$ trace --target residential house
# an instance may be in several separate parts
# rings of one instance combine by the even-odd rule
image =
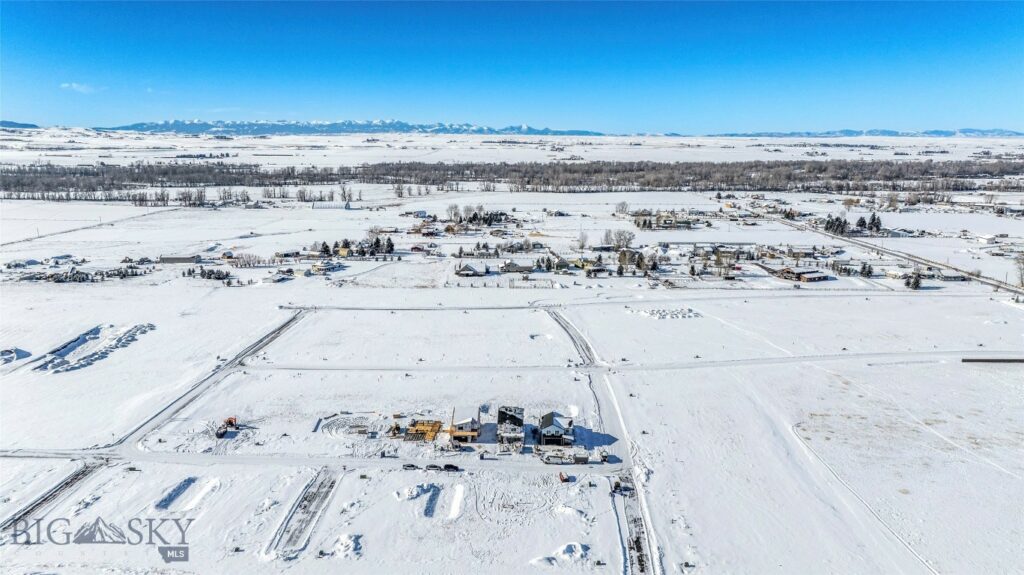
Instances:
[[[816,254],[816,248],[812,246],[787,246],[786,255],[791,258],[802,259],[808,259],[813,258]]]
[[[970,279],[965,275],[961,273],[949,270],[939,270],[937,276],[941,281],[967,281]]]
[[[164,264],[196,264],[200,263],[201,259],[199,255],[179,255],[165,256],[161,255],[159,258],[159,263]]]
[[[455,274],[461,277],[481,277],[485,275],[485,272],[481,271],[469,264],[463,264],[455,270]]]
[[[562,415],[556,412],[549,412],[541,417],[539,428],[539,443],[542,445],[557,445],[561,446],[572,445],[575,439],[574,435],[573,420]]]
[[[827,280],[831,277],[816,268],[794,267],[785,267],[778,271],[777,275],[783,279],[802,282],[814,282]]]
[[[534,265],[530,264],[521,264],[514,262],[511,260],[506,260],[499,268],[502,273],[530,273],[534,271]]]

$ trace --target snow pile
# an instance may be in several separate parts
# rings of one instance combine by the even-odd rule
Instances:
[[[582,510],[562,504],[555,507],[554,510],[555,513],[579,519],[580,521],[587,522],[588,518],[587,514]]]
[[[586,564],[589,552],[589,546],[578,542],[570,542],[561,546],[550,555],[536,558],[529,562],[533,565],[565,568],[573,566],[578,567],[582,566]]]
[[[155,325],[151,324],[139,324],[123,330],[110,333],[114,326],[96,327],[83,333],[76,338],[50,353],[42,364],[34,369],[59,373],[82,369],[108,357],[113,351],[126,347],[137,340],[137,337],[155,329]]]
[[[19,348],[15,347],[13,348],[0,350],[0,365],[4,365],[30,356],[32,353]]]
[[[166,510],[186,491],[197,481],[197,478],[191,476],[185,478],[167,492],[159,501],[155,503],[154,507],[159,510]]]
[[[361,542],[362,538],[362,534],[343,534],[339,536],[333,550],[333,555],[348,559],[359,559],[362,555],[362,546]]]
[[[465,490],[465,486],[462,484],[457,484],[454,488],[451,505],[448,516],[448,520],[454,520],[461,517]]]
[[[665,309],[651,309],[647,310],[641,309],[634,309],[630,308],[630,313],[637,314],[661,320],[668,319],[679,319],[698,318],[703,316],[699,313],[691,308]]]
[[[423,511],[424,517],[433,517],[437,507],[437,503],[440,496],[441,487],[432,483],[426,484],[419,484],[414,487],[409,487],[402,491],[395,492],[395,497],[400,501],[408,501],[415,500],[423,496],[427,496]],[[461,508],[461,501],[459,504]]]
[[[408,487],[401,491],[396,491],[393,495],[400,501],[405,501],[414,500],[424,495],[432,494],[440,489],[440,487],[432,483],[426,483],[424,484],[418,484],[414,486]]]

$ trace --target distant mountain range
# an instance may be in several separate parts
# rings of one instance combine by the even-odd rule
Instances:
[[[465,123],[456,124],[450,123],[417,124],[394,120],[319,122],[297,121],[227,121],[174,120],[158,122],[145,122],[113,127],[95,129],[105,131],[125,131],[155,133],[174,133],[196,135],[250,136],[273,135],[321,135],[395,133],[557,136],[591,136],[614,135],[588,130],[559,130],[547,128],[536,128],[526,125],[496,128]],[[964,128],[955,130],[900,131],[888,129],[816,131],[723,133],[706,135],[716,137],[782,137],[831,138],[869,136],[902,137],[1024,137],[1024,132],[1001,129],[976,129]],[[0,120],[0,128],[32,129],[40,126]],[[678,133],[621,135],[658,135],[672,137],[683,137]]]
[[[713,136],[724,137],[848,137],[871,136],[900,137],[1019,137],[1024,136],[1024,132],[1000,129],[979,129],[964,128],[955,130],[898,131],[884,129],[862,130],[853,130],[849,129],[832,131],[808,132],[762,132],[713,134]]]
[[[4,120],[0,120],[0,128],[25,129],[37,129],[40,127],[34,124],[22,123]]]

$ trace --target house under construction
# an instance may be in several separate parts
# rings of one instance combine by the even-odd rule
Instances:
[[[418,420],[412,419],[407,427],[404,436],[405,441],[424,441],[433,442],[441,430],[442,426],[442,422],[434,420]]]
[[[479,436],[481,427],[479,407],[474,414],[468,413],[460,414],[457,419],[455,408],[453,410],[450,425],[447,431],[454,441],[467,442],[476,442]]]
[[[497,437],[499,443],[508,444],[524,443],[525,436],[524,431],[525,417],[523,407],[505,406],[501,406],[498,411],[497,420]]]

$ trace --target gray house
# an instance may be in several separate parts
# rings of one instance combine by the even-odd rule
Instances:
[[[565,446],[574,444],[574,431],[572,419],[564,416],[556,412],[549,412],[541,417],[539,428],[539,443],[542,445],[554,445]]]

